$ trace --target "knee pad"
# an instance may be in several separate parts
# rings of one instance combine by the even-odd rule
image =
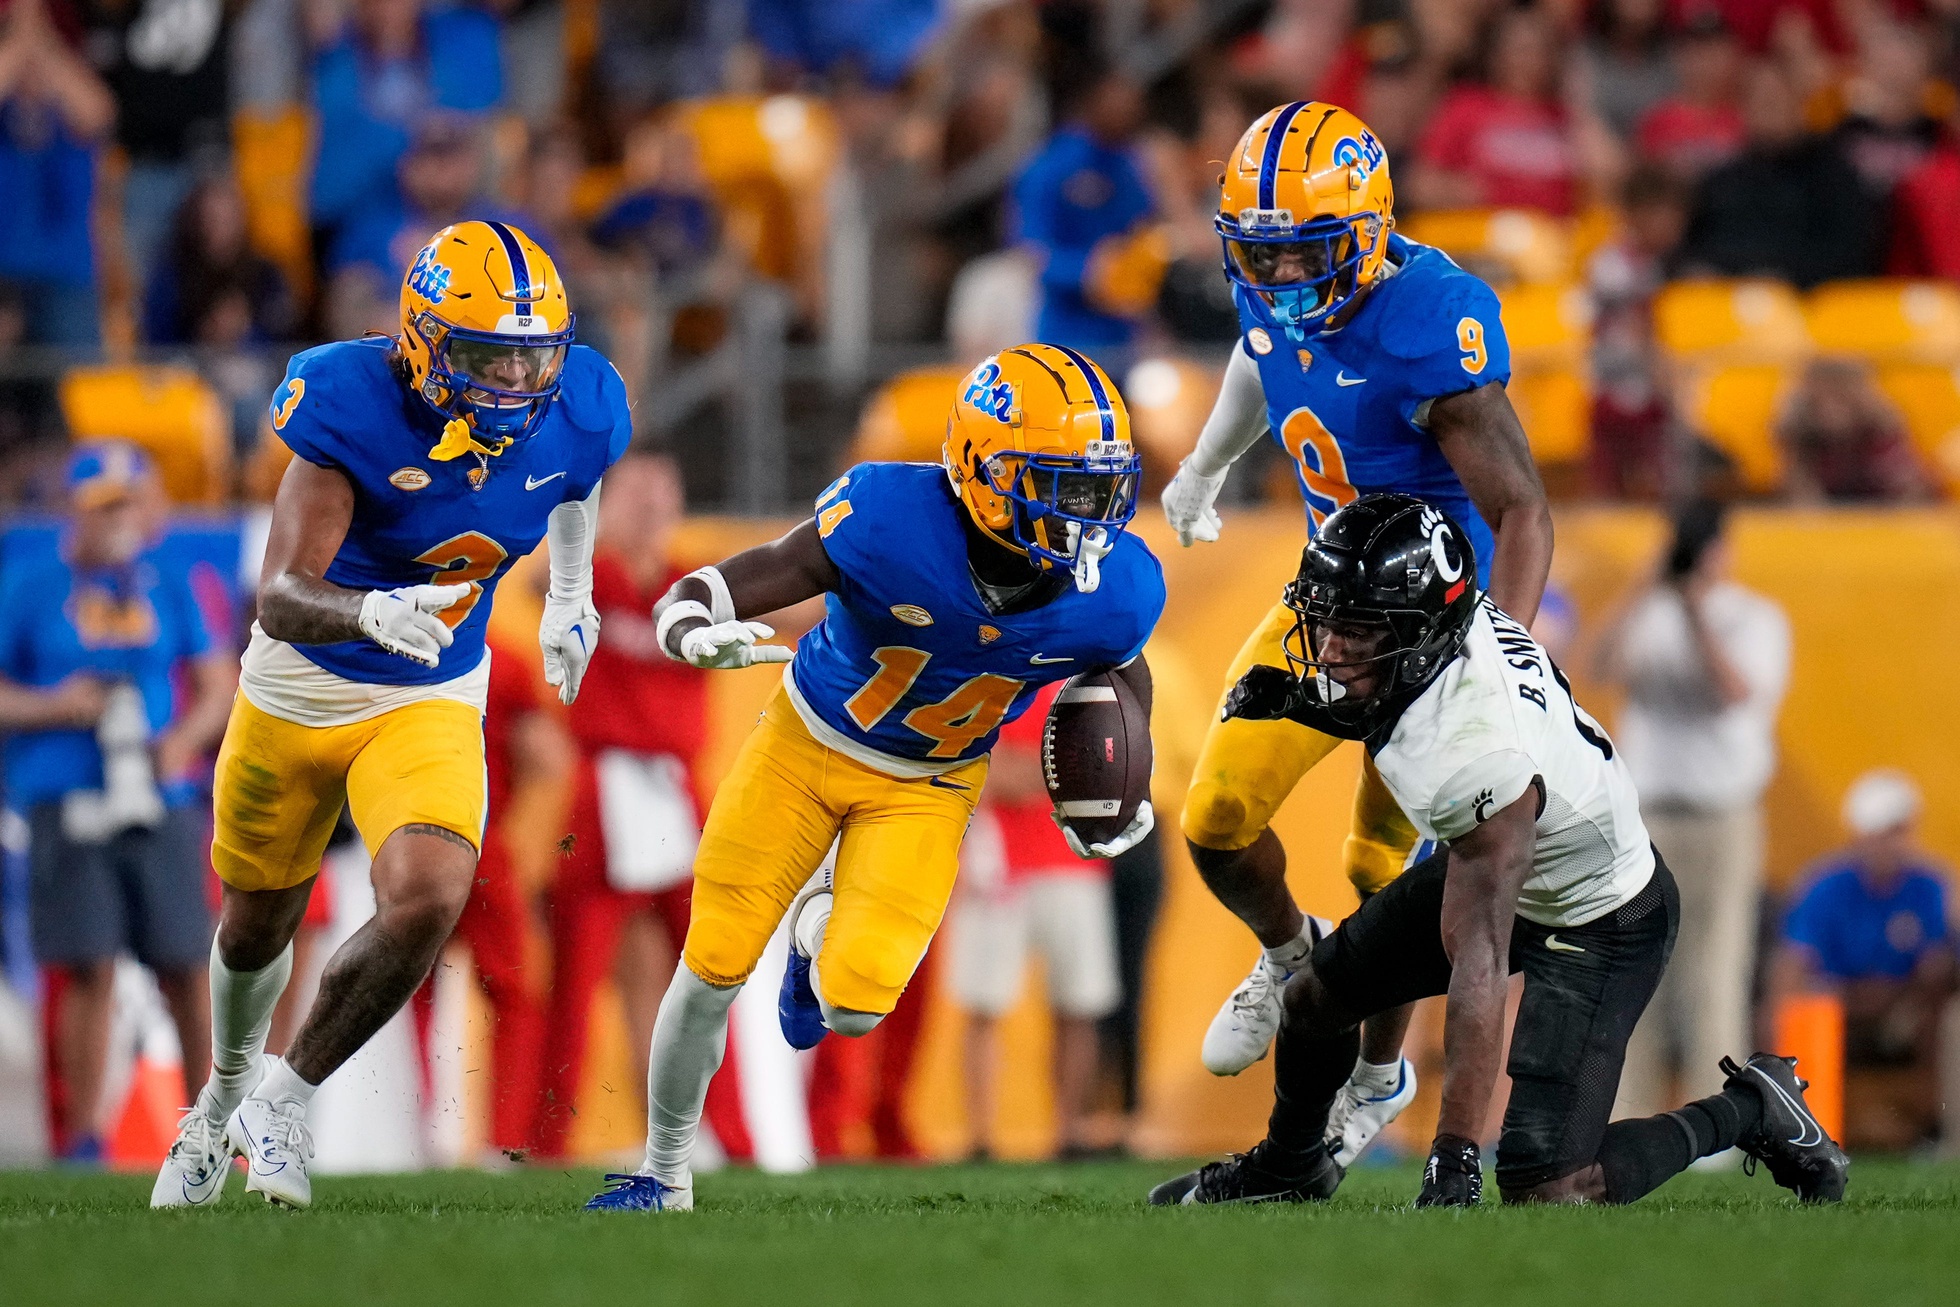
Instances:
[[[1400,848],[1350,834],[1344,842],[1343,855],[1346,874],[1355,890],[1364,898],[1381,890],[1402,873],[1409,852],[1409,848]]]
[[[714,921],[697,918],[689,926],[683,950],[684,967],[707,984],[719,988],[743,985],[753,971],[755,960],[751,946],[739,934]]]
[[[1244,799],[1227,787],[1214,782],[1198,782],[1190,788],[1182,816],[1182,828],[1186,839],[1200,847],[1222,851],[1232,851],[1249,847],[1258,837],[1261,829],[1246,830],[1250,817]]]

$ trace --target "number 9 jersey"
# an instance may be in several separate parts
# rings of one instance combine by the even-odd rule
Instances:
[[[1102,563],[1103,583],[1089,594],[1066,584],[1055,598],[1022,611],[994,614],[983,603],[969,569],[962,508],[939,464],[869,463],[854,467],[816,501],[818,533],[842,581],[827,597],[825,620],[800,642],[784,686],[804,723],[818,742],[887,774],[903,777],[942,774],[989,752],[1001,726],[1024,712],[1038,686],[1089,670],[1126,664],[1141,652],[1165,605],[1162,567],[1140,539],[1125,531]]]

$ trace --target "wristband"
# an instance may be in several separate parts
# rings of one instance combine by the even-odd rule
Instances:
[[[667,606],[658,621],[656,631],[657,642],[662,652],[673,661],[686,661],[668,645],[668,635],[675,624],[684,619],[697,618],[711,625],[715,623],[713,615],[706,606],[695,600],[679,600]]]

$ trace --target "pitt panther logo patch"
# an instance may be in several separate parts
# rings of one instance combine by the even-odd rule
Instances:
[[[1002,632],[994,626],[982,624],[978,629],[978,640],[983,645],[990,644],[999,639]]]
[[[962,396],[963,401],[1003,423],[1009,422],[1014,406],[1013,385],[1000,380],[1001,371],[997,362],[989,360],[974,371]]]
[[[435,262],[435,246],[431,244],[420,251],[409,273],[408,282],[413,291],[434,303],[441,303],[444,299],[453,275],[451,268]]]

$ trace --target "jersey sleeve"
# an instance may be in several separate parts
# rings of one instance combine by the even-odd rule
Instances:
[[[1512,748],[1486,754],[1460,767],[1438,788],[1429,805],[1430,824],[1441,840],[1461,839],[1482,823],[1514,803],[1528,791],[1539,771],[1527,755]]]
[[[345,472],[350,471],[342,450],[342,438],[327,422],[328,406],[320,393],[321,379],[310,352],[293,357],[281,384],[274,393],[270,409],[271,422],[275,433],[297,456],[312,464]]]
[[[1399,356],[1405,374],[1397,404],[1402,418],[1413,423],[1429,401],[1480,387],[1491,382],[1508,382],[1511,371],[1510,352],[1495,293],[1478,278],[1460,274],[1447,277],[1439,284],[1437,297],[1424,297],[1383,335],[1391,350]]]
[[[622,376],[610,361],[605,361],[601,385],[607,413],[611,421],[611,425],[604,467],[609,469],[623,456],[633,439],[633,426],[631,406]]]
[[[860,502],[869,507],[877,495],[878,464],[858,464],[824,489],[814,501],[813,509],[821,544],[846,585],[860,585],[875,565],[879,542],[869,520],[870,514],[858,512]]]
[[[1133,541],[1140,559],[1128,579],[1125,602],[1111,632],[1111,665],[1118,666],[1126,664],[1141,654],[1162,614],[1166,601],[1166,590],[1161,564],[1139,538],[1125,536]]]

